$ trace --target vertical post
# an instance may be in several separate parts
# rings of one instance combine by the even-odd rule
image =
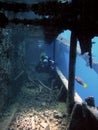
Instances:
[[[56,45],[56,41],[54,41],[53,48],[53,59],[55,62],[55,52],[56,48],[55,50]]]
[[[74,31],[72,31],[71,34],[70,51],[70,55],[69,66],[69,77],[68,81],[69,79],[68,86],[68,98],[67,96],[68,100],[68,113],[70,114],[72,110],[74,103],[74,84],[75,74],[75,70],[76,56],[77,41],[76,35]]]
[[[88,40],[90,41],[88,42],[89,48],[89,60],[90,66],[92,69],[92,49],[91,51],[92,47],[92,43],[90,38]]]

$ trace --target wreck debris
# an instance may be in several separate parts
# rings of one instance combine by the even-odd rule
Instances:
[[[85,100],[88,106],[93,107],[95,107],[95,101],[93,96],[85,98]]]
[[[39,80],[38,79],[38,83],[42,84],[40,85],[46,88],[51,91],[51,89],[45,85]]]
[[[98,128],[98,117],[97,119],[95,115],[98,115],[98,109],[97,111],[95,107],[88,107],[86,103],[85,102],[81,104],[75,104],[71,115],[70,122],[68,129],[69,130],[77,129],[80,130],[89,130],[87,129],[92,130],[92,129],[97,130]],[[94,114],[95,113],[97,114]]]

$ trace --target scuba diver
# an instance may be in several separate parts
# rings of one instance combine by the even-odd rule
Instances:
[[[87,87],[87,84],[85,83],[84,82],[80,77],[75,76],[75,80],[85,88]]]
[[[52,59],[51,61],[51,58],[46,55],[45,53],[41,53],[40,58],[40,60],[38,64],[35,69],[36,69],[36,71],[40,72],[44,72],[49,73],[51,70],[52,72],[55,67],[55,63]]]
[[[46,56],[42,56],[40,59],[39,63],[38,64],[35,69],[37,70],[35,71],[42,72],[46,72],[48,67],[48,60]]]
[[[44,72],[49,74],[48,82],[50,83],[54,80],[56,80],[57,76],[56,67],[56,63],[49,57],[44,53],[44,52],[40,54],[40,60],[35,69],[36,69],[37,72]]]
[[[59,85],[60,83],[59,77],[56,71],[56,63],[49,57],[44,53],[41,53],[40,56],[40,60],[38,64],[35,69],[36,69],[37,72],[44,72],[49,74],[48,77],[49,75],[48,79],[48,83],[49,83],[51,88],[53,89],[57,89],[55,88],[61,85]]]

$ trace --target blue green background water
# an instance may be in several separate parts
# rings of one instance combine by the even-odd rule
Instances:
[[[78,76],[88,85],[87,88],[85,88],[81,85],[75,81],[75,91],[77,91],[79,95],[80,95],[83,100],[85,100],[85,98],[90,96],[94,96],[95,100],[95,105],[98,106],[98,91],[97,93],[98,89],[98,73],[96,73],[94,69],[89,67],[86,62],[82,57],[83,56],[81,56],[77,54],[76,63],[76,71],[75,75]],[[61,69],[62,73],[66,76],[67,79],[68,77],[68,73],[69,67],[68,69],[69,63],[69,47],[63,44],[57,40],[54,42],[56,43],[55,60],[57,64],[57,66]],[[98,44],[98,38],[96,37],[91,40],[96,43],[94,44],[93,44],[92,48],[92,52],[94,61],[98,62],[98,50],[97,52]],[[46,50],[47,52],[50,57],[53,57],[53,44],[46,46]],[[60,35],[63,37],[68,38],[66,39],[70,40],[70,36],[71,32],[69,31],[65,31]]]

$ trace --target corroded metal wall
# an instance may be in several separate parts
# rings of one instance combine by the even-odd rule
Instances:
[[[9,40],[10,39],[10,35],[7,35],[11,33],[11,29],[6,28],[6,32],[5,29],[1,29],[0,32],[0,109],[1,109],[5,102],[5,100],[6,102],[9,96],[9,87],[8,83],[9,85],[9,80],[11,73],[11,61],[9,55],[9,50],[10,50],[12,46]]]
[[[20,44],[19,45],[19,41],[18,43],[16,38],[16,43],[15,40],[12,38],[15,38],[14,35],[15,32],[12,27],[8,26],[4,29],[1,29],[0,32],[0,37],[1,41],[0,46],[0,111],[1,109],[5,104],[10,102],[10,100],[14,99],[14,98],[19,90],[19,82],[17,82],[18,77],[16,76],[20,74],[23,69],[22,68],[22,58],[25,52],[25,45],[24,43]]]
[[[34,67],[39,61],[39,59],[40,53],[44,51],[44,45],[45,41],[44,38],[43,27],[39,26],[25,25],[20,24],[16,25],[12,24],[10,24],[5,28],[0,30],[0,70],[0,110],[4,105],[8,105],[16,96],[20,91],[22,86],[24,85],[26,80],[28,80],[29,75],[31,74],[31,76],[33,75],[33,71],[32,70]]]

